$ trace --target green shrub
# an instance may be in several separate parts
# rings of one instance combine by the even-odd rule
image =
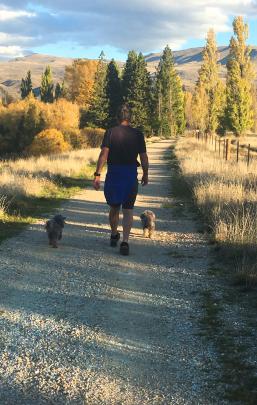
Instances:
[[[72,149],[82,149],[87,147],[87,143],[85,137],[79,129],[75,129],[71,128],[72,129],[68,129],[63,132],[65,141],[69,143],[71,145]]]
[[[28,151],[31,154],[36,156],[50,154],[56,154],[60,153],[65,152],[71,149],[69,143],[65,141],[63,134],[59,131],[55,129],[48,129],[39,133],[34,139],[31,145],[29,146]]]
[[[105,131],[105,130],[101,128],[97,128],[85,127],[85,128],[81,130],[81,132],[86,142],[87,146],[92,148],[96,148],[101,146]]]

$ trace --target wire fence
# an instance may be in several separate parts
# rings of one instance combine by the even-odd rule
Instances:
[[[221,137],[217,135],[212,134],[204,133],[198,130],[197,129],[194,133],[196,139],[200,142],[204,143],[215,153],[222,159],[229,161],[235,161],[237,164],[239,161],[243,161],[247,164],[248,168],[252,162],[257,160],[257,148],[252,146],[249,142],[247,145],[241,143],[239,139],[228,137]]]

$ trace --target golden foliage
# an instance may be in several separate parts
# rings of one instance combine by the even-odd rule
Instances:
[[[36,156],[48,154],[55,154],[65,152],[69,150],[70,146],[64,139],[63,133],[58,130],[54,129],[48,129],[41,132],[37,135],[28,149],[29,153]]]
[[[44,110],[44,120],[47,128],[55,128],[61,131],[63,131],[69,128],[78,128],[79,126],[80,114],[78,105],[61,98],[53,104],[48,104],[40,103],[45,105],[43,106]]]
[[[70,100],[77,103],[77,104],[86,108],[89,108],[91,101],[93,92],[95,77],[99,61],[95,60],[90,60],[76,59],[71,66],[66,66],[65,73],[65,82],[67,89],[67,95]]]
[[[79,128],[80,114],[78,105],[64,99],[60,99],[56,102],[47,104],[40,101],[32,95],[25,99],[11,104],[6,107],[1,106],[0,111],[0,120],[1,124],[0,133],[0,149],[1,153],[18,153],[22,152],[30,146],[35,136],[43,130],[54,128],[63,132]]]

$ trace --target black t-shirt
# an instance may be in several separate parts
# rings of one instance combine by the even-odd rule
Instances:
[[[107,163],[110,164],[117,164],[122,165],[137,164],[137,160],[138,154],[145,153],[146,151],[146,146],[144,137],[143,133],[136,129],[129,126],[119,125],[106,131],[101,147],[101,148],[106,147],[110,148]]]

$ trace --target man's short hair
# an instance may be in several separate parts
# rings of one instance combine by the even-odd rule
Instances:
[[[119,123],[126,120],[126,121],[130,122],[131,120],[131,110],[128,104],[126,103],[124,103],[118,110],[117,115],[117,119]]]

